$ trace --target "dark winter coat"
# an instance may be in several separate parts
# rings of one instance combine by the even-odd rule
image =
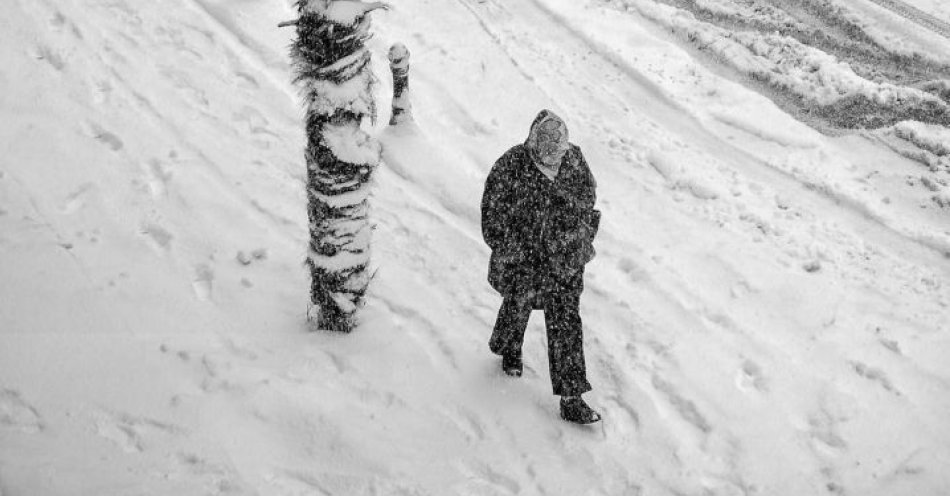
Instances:
[[[600,213],[594,209],[596,183],[579,147],[572,145],[563,158],[558,175],[553,181],[538,169],[527,146],[521,143],[507,151],[494,165],[486,181],[481,207],[483,238],[492,250],[488,279],[493,288],[506,297],[528,297],[552,293],[580,293],[583,289],[583,268],[594,256],[593,241],[599,225]]]

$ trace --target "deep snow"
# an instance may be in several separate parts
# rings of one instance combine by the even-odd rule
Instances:
[[[599,1],[414,0],[375,16],[374,52],[380,108],[387,108],[390,89],[385,53],[398,40],[412,50],[411,95],[416,124],[390,129],[384,114],[371,129],[385,147],[373,197],[375,278],[361,328],[348,336],[306,332],[307,279],[302,114],[285,56],[292,30],[275,28],[294,13],[285,0],[168,0],[164,2],[12,0],[0,24],[0,293],[0,495],[203,494],[343,494],[941,495],[950,490],[950,364],[950,211],[939,206],[949,171],[906,158],[922,152],[904,138],[860,132],[829,138],[800,123],[642,12]],[[526,377],[506,379],[485,345],[500,299],[485,282],[488,253],[480,238],[478,205],[483,181],[494,159],[525,136],[530,119],[543,107],[564,116],[599,180],[598,205],[604,216],[582,303],[593,403],[606,419],[593,429],[561,423],[549,389],[541,314],[533,315],[525,345]]]

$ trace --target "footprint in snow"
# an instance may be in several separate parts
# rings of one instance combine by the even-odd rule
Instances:
[[[751,286],[748,282],[744,280],[740,280],[730,288],[730,293],[731,297],[736,299],[740,299],[749,294],[753,292],[753,288]]]
[[[190,102],[203,108],[209,108],[210,102],[206,92],[195,84],[187,72],[169,67],[165,67],[160,71],[161,75],[179,91]]]
[[[195,277],[192,282],[193,290],[197,299],[201,301],[207,301],[211,300],[213,287],[214,275],[213,269],[208,264],[200,264],[194,267],[195,273]]]
[[[610,428],[616,428],[621,431],[621,434],[633,434],[639,431],[641,422],[639,414],[633,405],[628,401],[619,396],[611,396],[605,399],[607,404],[611,403],[615,406],[604,409],[609,412],[619,412],[626,416],[626,421],[619,417],[608,419]]]
[[[479,421],[474,413],[462,407],[456,407],[449,409],[447,408],[443,410],[442,414],[446,417],[467,437],[469,441],[482,441],[486,438],[485,429],[482,423]]]
[[[65,214],[72,214],[82,209],[86,204],[90,196],[97,190],[93,183],[84,183],[76,190],[67,196],[65,203],[61,206],[60,211]]]
[[[87,121],[83,123],[83,129],[87,135],[101,143],[112,151],[117,152],[124,148],[124,143],[117,135],[105,129],[95,122]]]
[[[68,29],[68,33],[80,40],[83,40],[83,35],[76,25],[65,16],[62,12],[56,11],[48,22],[51,30],[55,32],[62,32]]]
[[[53,30],[58,31],[62,29],[66,24],[67,20],[65,16],[61,12],[57,11],[48,21],[49,25]]]
[[[173,176],[168,167],[163,164],[161,160],[157,159],[150,159],[145,169],[149,191],[153,197],[157,198],[166,195],[167,187]]]
[[[45,62],[58,72],[64,71],[66,65],[65,61],[61,55],[48,46],[44,45],[37,45],[32,50],[32,56],[37,60]]]
[[[712,426],[699,410],[693,401],[689,400],[676,390],[674,386],[658,375],[654,375],[652,381],[654,388],[658,391],[664,394],[677,415],[683,420],[705,434],[712,432]]]
[[[36,434],[44,429],[44,424],[37,410],[23,399],[21,395],[18,391],[10,389],[2,389],[0,392],[0,428],[8,428],[17,430],[29,434]]]
[[[182,56],[186,56],[198,61],[204,61],[204,56],[201,50],[205,47],[196,47],[194,42],[210,42],[207,36],[208,33],[190,26],[185,25],[186,31],[173,26],[158,26],[154,28],[153,33],[161,44],[169,47],[175,50]]]
[[[247,88],[256,90],[260,88],[259,82],[252,76],[248,73],[241,71],[235,71],[234,74],[239,85]]]
[[[146,237],[146,241],[151,245],[156,252],[162,253],[170,249],[174,236],[167,230],[158,224],[148,223],[142,226],[140,233]]]
[[[241,386],[232,382],[228,377],[233,375],[235,367],[232,361],[221,359],[211,355],[203,354],[199,357],[184,349],[175,350],[163,342],[159,347],[160,352],[177,358],[180,363],[192,369],[195,374],[198,387],[206,393],[223,392],[229,391],[238,392],[243,390]],[[249,350],[231,351],[232,355],[251,360],[256,360],[258,356]],[[180,399],[177,395],[171,399],[174,406],[180,403]],[[230,348],[236,346],[233,342],[226,342],[226,346]]]
[[[96,80],[88,85],[90,89],[91,97],[92,102],[97,105],[102,105],[108,103],[112,97],[112,93],[114,88],[112,83],[107,80]]]
[[[94,228],[89,231],[84,231],[80,230],[75,232],[75,239],[85,241],[91,244],[95,244],[99,243],[102,235],[102,230],[98,228]],[[127,273],[122,277],[127,278]]]
[[[256,361],[259,357],[258,353],[249,347],[236,343],[234,340],[225,338],[224,341],[225,349],[234,356],[240,358],[251,361]]]
[[[285,470],[265,476],[264,481],[278,490],[276,494],[308,495],[313,494],[379,495],[396,496],[414,496],[427,493],[410,482],[388,479],[376,474],[366,474],[323,472],[315,472],[300,470]]]
[[[722,476],[711,474],[707,474],[699,478],[704,490],[704,494],[719,496],[744,496],[750,493],[744,487],[745,485],[736,477]]]
[[[618,269],[627,276],[630,282],[635,283],[641,282],[649,280],[649,276],[645,269],[635,261],[632,258],[624,257],[618,261],[617,266]]]
[[[243,124],[242,126],[252,135],[264,135],[276,138],[280,136],[270,129],[270,121],[258,110],[249,106],[245,106],[232,114],[232,121],[238,124]],[[257,146],[264,146],[262,143]]]
[[[180,471],[178,474],[169,474],[165,476],[179,476],[182,471],[192,478],[196,477],[203,482],[204,491],[200,491],[201,494],[234,494],[238,495],[249,494],[256,494],[248,490],[233,466],[225,463],[219,463],[205,458],[195,453],[180,451],[174,455],[174,459],[177,463]],[[198,494],[200,488],[192,486]]]
[[[892,352],[897,355],[903,355],[900,345],[898,341],[882,338],[878,340],[881,344],[883,346]]]
[[[135,453],[145,451],[153,441],[172,436],[177,436],[182,433],[182,429],[174,425],[142,417],[138,417],[127,414],[116,414],[105,412],[100,412],[95,420],[96,434],[110,441],[127,453]]]
[[[177,358],[183,362],[189,362],[191,359],[191,354],[186,350],[180,350],[174,353]],[[168,345],[163,343],[159,347],[159,351],[166,354],[171,352],[172,350]]]
[[[127,2],[123,0],[115,0],[98,6],[99,7],[105,7],[106,11],[123,24],[137,29],[142,27],[143,21],[141,17],[138,13],[138,9],[132,6]]]
[[[889,377],[883,370],[869,366],[860,362],[854,361],[850,363],[856,374],[863,378],[878,384],[886,390],[898,396],[901,396],[901,391],[894,386]]]
[[[263,261],[267,259],[268,254],[267,250],[263,248],[259,248],[248,252],[242,250],[238,252],[235,258],[242,265],[247,266],[256,261]]]
[[[807,418],[809,427],[808,433],[812,447],[816,452],[828,456],[837,456],[847,449],[847,443],[839,434],[837,430],[837,421],[826,411],[823,410]]]
[[[462,494],[483,494],[479,492],[475,492],[480,485],[482,489],[490,490],[489,494],[497,495],[500,494],[507,494],[516,495],[521,494],[521,486],[516,479],[487,464],[475,462],[462,462],[456,465],[464,475],[465,474],[468,481],[465,486],[456,488]]]
[[[749,392],[756,391],[761,393],[768,392],[768,381],[762,371],[760,366],[755,362],[747,359],[743,361],[742,365],[736,377],[736,384],[737,388],[744,392]]]

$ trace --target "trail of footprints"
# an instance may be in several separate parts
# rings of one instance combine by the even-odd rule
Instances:
[[[300,495],[342,495],[365,496],[376,495],[399,496],[417,496],[423,494],[427,494],[408,480],[400,480],[390,479],[382,475],[374,475],[359,473],[350,473],[323,471],[291,470],[280,470],[265,476],[265,481],[276,490],[273,494]]]
[[[683,420],[704,434],[709,434],[712,430],[712,426],[694,402],[680,393],[674,385],[658,374],[654,374],[652,378],[652,384],[655,389],[664,395],[667,401],[673,408],[675,413]]]
[[[135,453],[145,451],[153,441],[159,438],[177,437],[184,434],[184,430],[174,425],[147,418],[118,413],[101,412],[96,415],[95,426],[98,435],[112,442],[127,453]]]
[[[120,0],[104,5],[110,17],[120,20],[122,26],[134,26],[137,34],[115,33],[121,46],[113,46],[107,39],[99,52],[104,56],[125,58],[120,52],[123,47],[141,48],[137,37],[147,37],[158,44],[201,59],[201,54],[194,46],[212,45],[227,58],[232,71],[236,74],[236,84],[248,90],[260,90],[260,83],[240,67],[240,59],[227,50],[220,51],[215,33],[186,22],[177,27],[159,26],[153,28],[143,25],[148,22],[131,3]],[[61,38],[62,43],[72,46],[85,41],[82,31],[70,18],[49,1],[23,5],[38,16],[46,18],[50,31]],[[174,168],[158,158],[151,158],[142,165],[142,180],[133,180],[134,185],[142,185],[156,201],[168,195]],[[248,134],[256,139],[255,144],[262,148],[270,148],[270,143],[259,138],[278,139],[279,135],[270,129],[270,122],[261,112],[249,106],[245,106],[231,116],[234,121],[245,126]],[[81,132],[113,153],[126,152],[127,146],[120,134],[93,120],[85,120],[79,124]],[[175,234],[156,220],[147,220],[140,223],[139,232],[156,253],[163,255],[172,251]],[[196,300],[212,301],[215,275],[210,263],[194,264],[191,284]],[[163,73],[169,83],[182,92],[183,97],[207,107],[208,102],[201,89],[195,86],[187,73],[166,67]],[[69,61],[66,52],[48,44],[37,44],[31,52],[35,59],[59,72],[68,70]],[[81,211],[97,191],[96,185],[87,182],[67,197],[60,209],[63,214],[70,215]],[[106,104],[122,81],[116,81],[114,73],[112,79],[101,79],[91,83],[92,101],[98,104]],[[90,232],[78,231],[75,237],[97,244],[102,232],[96,229]],[[264,250],[253,250],[250,258],[239,252],[237,261],[248,266],[250,261],[262,261],[266,256],[259,256]],[[62,244],[65,249],[72,250],[77,244],[67,239]],[[240,282],[246,289],[254,286],[252,280],[245,278]],[[168,158],[175,160],[178,152],[171,151]],[[139,94],[139,100],[146,99]]]
[[[466,477],[469,482],[464,486],[455,488],[463,494],[474,494],[515,495],[522,494],[522,488],[516,479],[497,470],[488,464],[476,462],[460,462],[456,466]]]
[[[857,361],[848,362],[855,373],[860,377],[878,384],[885,390],[897,396],[902,396],[901,392],[892,382],[887,374],[882,369],[870,366],[864,363]]]
[[[151,465],[148,474],[163,482],[181,480],[182,476],[187,476],[187,485],[193,489],[204,488],[208,490],[205,494],[245,494],[245,488],[233,467],[210,460],[199,453],[182,447],[187,444],[188,432],[179,426],[146,417],[115,412],[99,411],[93,415],[93,422],[96,434],[105,439],[127,454],[160,455],[162,461]]]

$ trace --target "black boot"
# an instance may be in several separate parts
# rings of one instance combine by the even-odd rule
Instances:
[[[589,407],[580,396],[562,396],[560,402],[560,412],[561,418],[570,422],[581,424],[589,424],[597,422],[601,420],[600,414]]]
[[[502,370],[508,375],[514,377],[521,377],[523,372],[523,365],[521,351],[515,352],[507,352],[502,355]]]

